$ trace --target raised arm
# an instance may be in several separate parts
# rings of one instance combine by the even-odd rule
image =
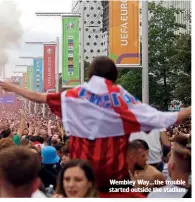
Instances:
[[[20,122],[19,127],[17,133],[20,138],[22,137],[23,130],[24,130],[26,126],[25,119],[24,111],[22,110],[20,110]]]
[[[182,121],[183,120],[188,118],[191,114],[191,107],[190,107],[183,109],[183,110],[178,112],[177,121],[178,122]]]
[[[120,86],[121,91],[121,95],[124,100],[125,101],[129,111],[131,115],[132,114],[130,118],[127,118],[130,124],[131,122],[132,124],[132,117],[134,117],[133,121],[135,122],[137,121],[140,125],[140,130],[143,131],[149,131],[156,128],[160,129],[163,128],[167,128],[173,125],[177,122],[179,122],[187,118],[191,115],[191,107],[186,108],[179,112],[163,112],[156,109],[147,104],[141,103],[141,102],[137,100],[125,90],[121,87]],[[133,100],[135,101],[133,103],[132,99]]]
[[[36,92],[22,88],[19,87],[13,84],[8,82],[0,81],[0,86],[6,91],[14,92],[15,93],[24,97],[30,100],[40,103],[46,103],[47,101],[47,94],[41,93]]]

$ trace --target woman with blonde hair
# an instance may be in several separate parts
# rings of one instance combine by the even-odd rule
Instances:
[[[89,198],[98,197],[98,193],[96,187],[95,176],[93,170],[89,164],[85,161],[81,160],[70,160],[70,161],[66,163],[60,173],[57,184],[56,194],[54,197],[58,198],[62,197],[75,198]]]

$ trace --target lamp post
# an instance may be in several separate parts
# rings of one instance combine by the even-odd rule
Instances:
[[[149,1],[145,0],[143,1],[142,2],[142,67],[143,65],[142,72],[142,102],[149,104],[149,83],[148,66],[148,2]]]

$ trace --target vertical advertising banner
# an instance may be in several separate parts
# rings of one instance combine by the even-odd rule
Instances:
[[[28,66],[27,69],[27,87],[29,90],[33,90],[33,67],[32,66]]]
[[[22,75],[22,88],[27,88],[27,73],[25,71]]]
[[[38,92],[42,92],[43,90],[43,78],[42,76],[43,72],[42,74],[43,68],[43,59],[41,58],[34,58],[33,61],[33,90]]]
[[[55,75],[56,59],[56,44],[44,44],[44,78],[44,89],[45,93],[46,91],[51,89],[55,89]]]
[[[22,78],[18,76],[12,76],[11,79],[11,83],[13,83],[15,85],[20,86],[21,82],[20,79]]]
[[[140,46],[139,23],[139,1],[130,1],[124,0],[126,1],[119,0],[121,1],[109,1],[109,56],[114,60],[116,64],[132,64],[139,65],[140,63]]]
[[[62,85],[63,87],[72,86],[76,86],[81,83],[80,82],[80,77],[79,58],[79,17],[62,17],[62,34],[63,32],[62,41]]]

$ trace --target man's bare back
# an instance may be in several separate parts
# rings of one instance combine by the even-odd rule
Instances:
[[[136,181],[135,188],[148,188],[146,187],[153,189],[151,188],[163,186],[165,185],[165,179],[162,173],[155,168],[155,167],[148,165],[147,164],[143,170],[136,170],[132,176],[132,173],[130,174],[131,178],[131,180],[135,180]],[[143,194],[147,194],[149,193],[145,193]],[[163,183],[160,183],[161,182]]]

